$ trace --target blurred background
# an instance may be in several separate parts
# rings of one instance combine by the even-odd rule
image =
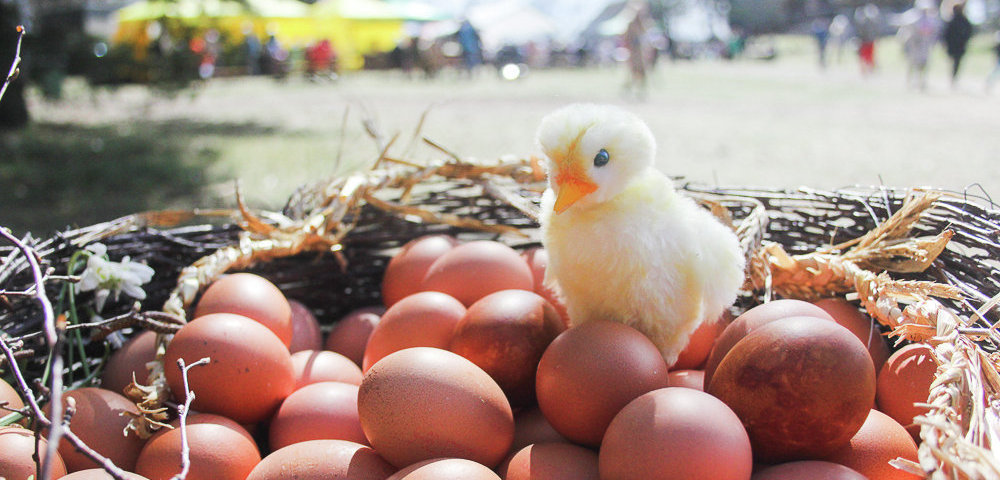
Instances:
[[[236,182],[252,207],[278,210],[298,186],[369,165],[382,153],[416,163],[459,157],[484,161],[537,154],[533,136],[539,119],[554,108],[576,101],[618,103],[645,118],[659,140],[658,167],[679,180],[711,185],[833,189],[855,185],[930,186],[978,196],[1000,192],[1000,100],[993,84],[1000,79],[1000,0],[591,0],[203,0],[0,0],[0,70],[7,71],[19,42],[15,25],[25,25],[20,73],[0,101],[0,226],[43,236],[71,225],[87,225],[147,209],[233,207]]]

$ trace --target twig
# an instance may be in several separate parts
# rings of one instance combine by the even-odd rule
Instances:
[[[35,282],[34,297],[42,308],[44,330],[47,344],[50,350],[50,370],[51,374],[50,383],[51,398],[50,402],[52,418],[62,418],[62,394],[63,384],[62,379],[63,361],[61,353],[62,340],[64,336],[56,323],[51,303],[46,294],[44,286],[44,277],[34,250],[11,234],[7,228],[0,228],[0,234],[17,247],[29,263]],[[52,459],[56,458],[59,442],[64,433],[62,423],[55,423],[50,429],[47,447],[47,454],[41,466],[40,478],[47,479],[51,477]],[[10,362],[13,370],[18,370],[11,354]]]
[[[19,70],[19,65],[21,61],[21,56],[20,54],[22,41],[26,31],[22,25],[18,25],[16,28],[18,35],[18,39],[14,59],[8,74],[4,82],[2,87],[0,87],[0,98],[1,100],[10,83],[17,77]]]
[[[181,438],[181,472],[170,479],[172,480],[184,480],[190,469],[190,448],[187,437],[186,421],[190,406],[195,397],[195,393],[190,390],[188,384],[188,371],[193,367],[210,363],[210,357],[205,357],[189,365],[185,365],[183,358],[178,358],[177,363],[182,373],[182,379],[185,396],[184,404],[177,407],[179,414],[179,426]]]

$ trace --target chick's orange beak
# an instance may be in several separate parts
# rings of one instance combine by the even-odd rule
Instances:
[[[555,184],[558,185],[558,192],[553,210],[557,213],[561,213],[585,196],[597,190],[597,185],[592,181],[582,172],[570,172],[562,171],[555,177]]]

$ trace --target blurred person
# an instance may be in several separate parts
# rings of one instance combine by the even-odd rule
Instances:
[[[838,63],[842,60],[844,47],[851,39],[853,35],[850,22],[847,16],[843,14],[837,14],[831,21],[829,27],[829,36],[834,42],[836,54],[836,60]]]
[[[335,59],[336,55],[331,43],[328,39],[323,39],[305,48],[306,73],[309,78],[314,80],[324,77],[332,80],[337,78],[335,66]]]
[[[827,63],[827,47],[830,36],[830,20],[823,18],[815,18],[811,25],[811,32],[817,44],[819,65],[821,69],[826,69]]]
[[[468,19],[463,19],[457,32],[457,40],[461,48],[464,71],[471,76],[475,69],[481,64],[483,59],[482,50],[482,43],[479,33]]]
[[[625,85],[625,92],[633,95],[640,100],[644,99],[647,93],[647,80],[649,68],[649,55],[648,32],[651,28],[651,19],[649,18],[648,5],[644,2],[631,1],[626,7],[630,12],[631,18],[622,37],[622,41],[628,53],[627,63],[629,76]]]
[[[902,14],[902,23],[897,33],[898,37],[902,43],[904,53],[907,63],[907,82],[909,86],[924,90],[927,85],[927,66],[932,48],[937,43],[941,29],[941,23],[932,0],[918,0],[914,8]]]
[[[953,5],[952,10],[952,17],[945,24],[942,36],[946,47],[946,51],[952,62],[951,77],[951,82],[952,88],[956,86],[958,74],[961,62],[965,54],[967,45],[973,34],[973,26],[964,13],[964,3],[959,2]]]
[[[250,29],[244,29],[244,47],[246,56],[247,68],[248,75],[258,75],[262,73],[262,56],[263,47],[257,35]]]
[[[289,54],[282,46],[275,36],[272,33],[264,46],[264,73],[274,76],[276,78],[284,78],[287,74],[287,62]]]
[[[881,25],[881,13],[878,7],[872,3],[868,3],[854,11],[855,30],[859,40],[858,53],[862,74],[866,76],[874,73],[876,67],[875,56],[875,50],[876,42],[879,36]]]

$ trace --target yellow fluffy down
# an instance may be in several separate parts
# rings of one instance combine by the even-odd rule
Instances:
[[[646,124],[617,108],[588,105],[568,107],[554,113],[542,123],[539,133],[540,143],[549,160],[550,176],[554,176],[558,168],[572,162],[583,162],[599,190],[559,214],[551,211],[559,186],[552,181],[542,200],[543,243],[550,256],[546,281],[561,293],[573,325],[600,319],[616,321],[637,328],[655,343],[669,365],[674,362],[692,333],[703,321],[715,321],[727,307],[732,305],[743,282],[744,257],[734,232],[692,200],[676,194],[670,179],[653,167],[654,146]],[[612,160],[600,168],[592,164],[596,148],[609,150]],[[573,146],[541,140],[558,136],[578,143]],[[579,134],[570,136],[562,132],[578,124]],[[625,152],[649,158],[622,158]],[[546,129],[559,128],[561,135],[551,135]],[[649,143],[622,148],[630,142]]]

